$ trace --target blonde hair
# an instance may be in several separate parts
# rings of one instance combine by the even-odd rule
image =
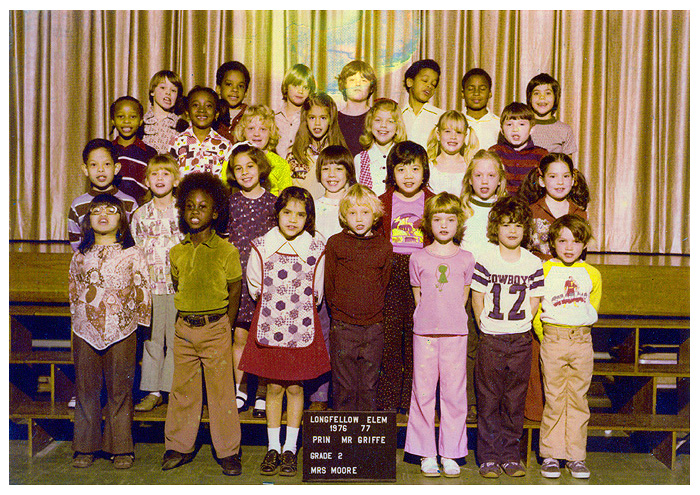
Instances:
[[[470,200],[474,193],[473,187],[470,183],[472,173],[478,162],[484,160],[489,160],[495,163],[497,172],[499,176],[499,183],[496,189],[496,196],[500,198],[507,195],[506,184],[506,172],[500,157],[494,152],[482,149],[477,152],[471,160],[468,165],[462,181],[461,202],[467,219],[473,215],[474,211],[470,204]]]
[[[179,165],[173,156],[168,153],[163,154],[157,154],[150,159],[145,170],[145,176],[147,177],[151,172],[162,169],[168,170],[172,173],[176,180],[181,180],[181,175]]]
[[[479,149],[479,143],[475,132],[470,127],[464,114],[455,110],[450,110],[442,114],[437,125],[430,131],[427,147],[427,151],[430,162],[434,163],[441,151],[438,133],[448,128],[448,126],[452,126],[456,130],[465,133],[465,141],[459,153],[468,164]]]
[[[339,219],[341,226],[348,229],[347,220],[347,213],[350,208],[354,206],[366,206],[373,212],[373,228],[377,226],[379,220],[382,216],[384,212],[382,203],[374,192],[369,187],[356,183],[350,187],[339,203]]]
[[[434,234],[432,230],[432,219],[434,215],[441,213],[453,214],[457,216],[457,230],[452,240],[455,244],[460,245],[465,232],[465,223],[467,218],[463,209],[459,198],[452,194],[444,191],[426,200],[424,208],[424,213],[422,221],[422,229],[430,242],[434,242]]]
[[[274,151],[279,141],[280,136],[278,128],[275,122],[275,115],[273,110],[265,104],[255,104],[247,107],[244,112],[240,120],[235,127],[233,131],[233,136],[236,142],[240,142],[245,141],[245,129],[257,116],[261,119],[264,125],[270,129],[270,134],[268,142],[263,151]]]
[[[285,75],[281,87],[281,91],[283,96],[283,100],[287,101],[287,90],[289,85],[296,85],[305,84],[308,86],[310,95],[316,91],[316,84],[314,76],[310,68],[303,64],[296,64],[290,68]]]
[[[360,145],[365,149],[369,149],[375,141],[372,131],[372,123],[379,111],[388,111],[396,123],[397,127],[393,140],[394,144],[407,140],[407,135],[405,125],[398,104],[392,100],[383,98],[376,100],[368,112],[365,118],[364,129],[362,134],[359,139]]]

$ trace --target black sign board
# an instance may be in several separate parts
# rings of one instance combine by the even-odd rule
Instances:
[[[303,419],[303,481],[396,481],[396,455],[397,443],[396,412],[363,412],[305,411]]]

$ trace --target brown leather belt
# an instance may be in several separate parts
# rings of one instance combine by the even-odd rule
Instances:
[[[192,327],[200,327],[205,325],[208,323],[212,323],[217,321],[223,317],[227,313],[222,313],[220,314],[192,314],[184,315],[180,314],[179,316],[183,319],[185,323]]]

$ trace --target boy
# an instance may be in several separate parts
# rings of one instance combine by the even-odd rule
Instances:
[[[384,337],[382,321],[385,296],[391,269],[392,247],[387,238],[378,234],[375,228],[382,215],[382,205],[371,189],[355,183],[339,203],[339,215],[343,231],[331,236],[326,245],[325,294],[330,307],[331,319],[330,347],[333,387],[333,399],[334,409],[344,411],[377,410],[376,399]]]
[[[233,142],[232,136],[235,127],[242,117],[247,106],[243,101],[246,95],[251,80],[249,72],[245,65],[237,61],[228,61],[221,65],[216,72],[216,91],[226,104],[226,111],[222,111],[219,117],[215,130]]]
[[[557,120],[555,115],[560,101],[560,85],[558,81],[548,74],[542,73],[530,80],[526,90],[527,104],[535,113],[535,125],[531,133],[533,141],[536,145],[545,148],[550,152],[559,152],[572,156],[577,150],[576,139],[572,129],[569,125]]]
[[[369,64],[360,60],[354,60],[343,67],[338,77],[338,88],[342,95],[346,105],[343,109],[338,111],[338,123],[348,148],[354,157],[364,149],[358,142],[365,126],[365,118],[370,108],[369,100],[376,90],[377,80],[374,70]]]
[[[118,189],[113,183],[116,175],[120,169],[120,164],[116,159],[116,152],[111,142],[104,139],[93,139],[86,144],[82,153],[83,163],[81,167],[85,176],[89,178],[91,185],[90,190],[72,201],[68,216],[68,229],[69,239],[72,249],[76,251],[82,239],[80,224],[83,218],[89,211],[89,204],[95,196],[101,193],[111,194],[120,199],[123,204],[129,219],[138,206],[136,200]]]
[[[489,213],[487,236],[493,245],[479,253],[472,281],[472,302],[475,318],[481,332],[475,367],[478,415],[477,449],[480,465],[479,473],[485,478],[499,477],[501,469],[509,476],[524,476],[525,472],[520,459],[520,440],[523,429],[525,400],[529,378],[532,354],[530,329],[532,320],[543,294],[543,274],[541,260],[520,246],[527,245],[531,220],[529,206],[519,198],[506,197],[498,199]]]
[[[445,111],[428,103],[433,96],[439,82],[441,70],[436,61],[429,59],[424,59],[413,63],[406,72],[404,76],[404,86],[408,93],[408,101],[401,111],[407,134],[409,140],[416,142],[426,149],[429,135],[433,128],[437,126],[438,120]]]
[[[202,410],[202,374],[205,378],[212,443],[224,474],[235,476],[241,474],[240,446],[241,434],[239,418],[236,404],[231,353],[231,326],[236,317],[240,298],[242,272],[237,248],[217,235],[226,231],[228,216],[227,192],[221,180],[207,172],[186,175],[178,189],[176,205],[178,209],[180,229],[186,234],[184,240],[170,249],[171,274],[175,293],[174,301],[178,316],[175,325],[174,352],[174,374],[165,426],[165,452],[161,469],[170,470],[192,461],[195,455],[195,446]]]
[[[145,144],[137,135],[140,128],[143,123],[143,108],[138,100],[130,96],[124,96],[117,99],[110,107],[110,118],[112,126],[117,130],[118,135],[112,142],[115,148],[118,160],[121,166],[116,184],[120,190],[136,199],[139,205],[143,204],[148,190],[144,180],[146,167],[149,160],[158,153],[155,149]]]
[[[294,142],[300,123],[300,116],[302,106],[310,94],[316,92],[316,82],[310,68],[302,64],[296,64],[286,73],[281,86],[283,104],[281,109],[275,112],[275,121],[279,134],[279,139],[275,152],[281,157],[286,158]]]
[[[500,118],[486,107],[492,95],[491,89],[492,87],[492,80],[488,73],[484,70],[480,68],[472,68],[463,76],[462,83],[463,96],[466,106],[465,114],[469,125],[475,132],[479,142],[480,148],[487,150],[497,143],[498,137],[500,130]]]
[[[537,167],[541,159],[548,153],[546,149],[537,146],[533,143],[530,133],[534,124],[535,114],[527,105],[519,102],[512,102],[504,108],[501,117],[501,133],[498,138],[498,143],[489,149],[497,154],[502,160],[506,173],[507,184],[505,189],[513,196],[517,191],[530,170]]]
[[[150,160],[146,169],[145,182],[154,198],[142,206],[134,213],[130,228],[136,244],[144,253],[149,267],[153,308],[150,339],[144,342],[140,389],[149,392],[135,407],[135,411],[149,411],[164,402],[161,392],[170,392],[172,386],[174,323],[176,319],[176,311],[174,303],[174,289],[170,275],[169,250],[184,238],[178,227],[178,218],[173,191],[179,182],[180,176],[179,169],[173,157],[166,154],[159,154]]]
[[[583,219],[575,215],[565,215],[552,222],[549,233],[549,244],[552,253],[556,253],[556,258],[544,262],[544,297],[533,324],[542,344],[540,353],[545,393],[545,402],[540,431],[540,452],[544,460],[541,467],[541,474],[546,478],[558,478],[560,474],[559,459],[565,459],[567,468],[574,478],[585,479],[590,477],[590,470],[585,466],[587,433],[587,426],[590,415],[586,394],[590,386],[593,369],[593,350],[591,336],[591,326],[596,322],[602,289],[600,272],[579,258],[592,236],[590,225]]]

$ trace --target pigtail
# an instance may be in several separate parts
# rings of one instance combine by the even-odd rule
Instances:
[[[516,194],[523,199],[529,204],[535,203],[545,195],[545,188],[539,185],[539,179],[541,176],[540,168],[538,167],[530,170],[525,178],[522,182],[519,189]]]
[[[569,194],[569,199],[576,205],[585,210],[590,200],[590,194],[585,177],[578,169],[574,169],[574,182],[571,190]]]

